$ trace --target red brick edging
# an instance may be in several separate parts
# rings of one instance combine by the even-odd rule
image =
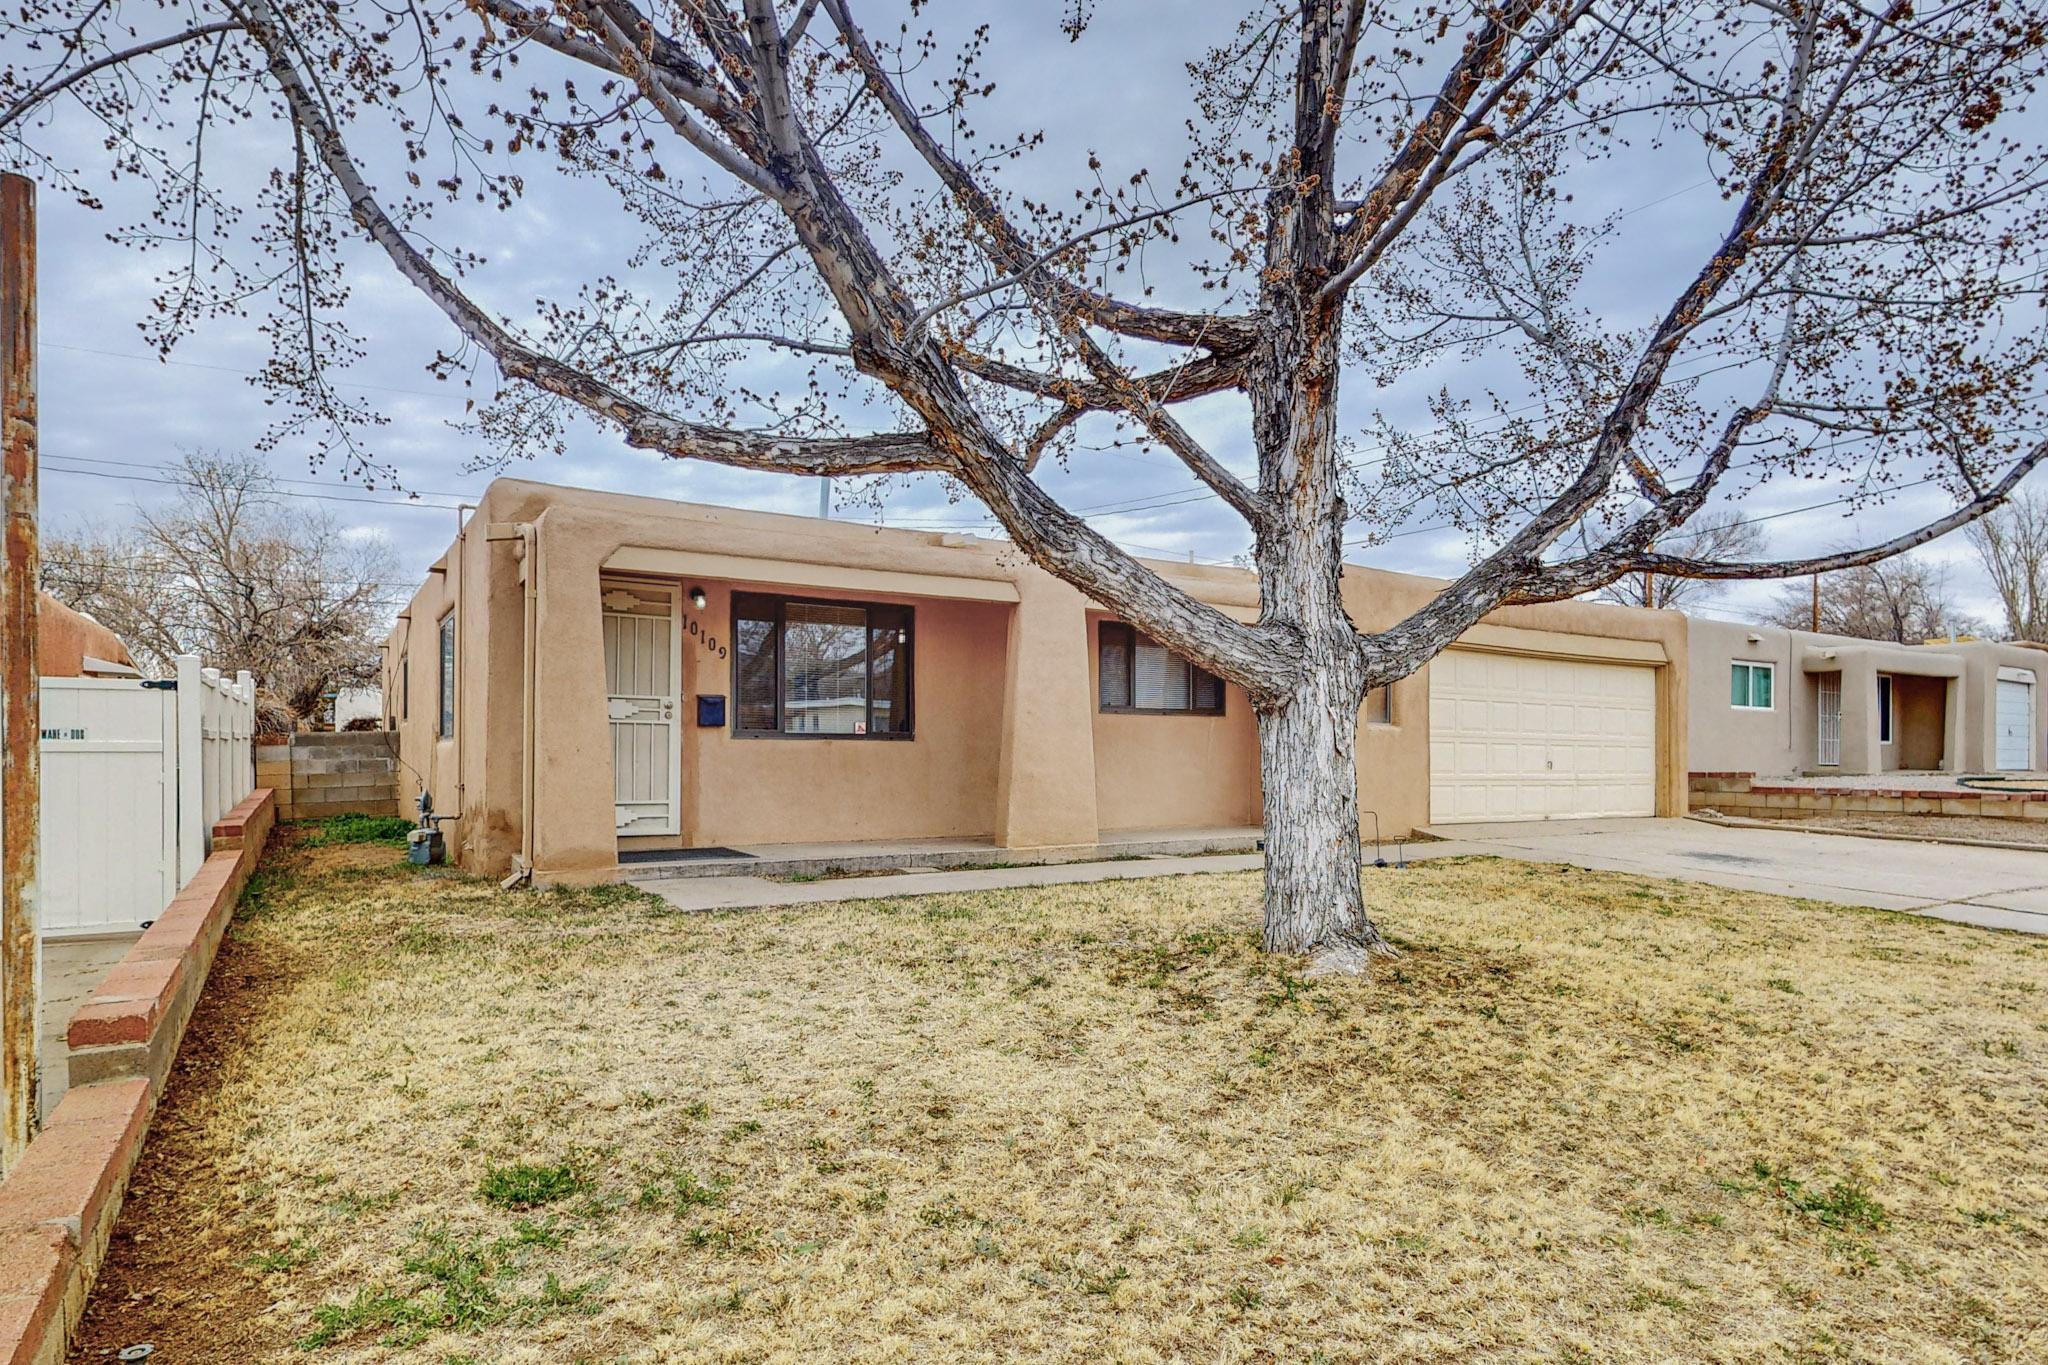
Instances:
[[[241,890],[253,869],[274,819],[274,797],[268,789],[258,789],[214,825],[212,855],[73,1016],[68,1032],[71,1087],[0,1186],[0,1365],[51,1365],[62,1360],[102,1259],[120,1203],[166,1076]]]

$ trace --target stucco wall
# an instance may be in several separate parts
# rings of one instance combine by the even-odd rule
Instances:
[[[1255,824],[1259,816],[1256,722],[1245,694],[1231,687],[1223,717],[1102,714],[1096,704],[1094,625],[1103,615],[1006,544],[499,480],[394,629],[386,654],[387,715],[398,719],[406,797],[423,784],[433,788],[457,857],[472,870],[501,873],[520,851],[525,583],[530,570],[536,596],[534,862],[544,875],[608,868],[621,846],[734,844],[987,835],[1016,846],[1088,843],[1102,830]],[[916,608],[915,740],[748,739],[693,725],[695,695],[731,692],[730,662],[706,659],[702,642],[713,633],[729,645],[734,587],[830,599],[909,602]],[[687,637],[682,699],[680,836],[624,842],[615,837],[598,582],[606,576],[657,577],[707,591],[697,637]],[[1489,646],[1600,658],[1603,641],[1631,642],[1632,658],[1654,653],[1660,689],[1660,812],[1685,809],[1685,620],[1676,615],[1577,602],[1495,612]],[[1429,821],[1427,670],[1393,684],[1391,724],[1362,723],[1358,748],[1362,804],[1390,837]],[[1362,627],[1388,626],[1429,601],[1442,583],[1367,569],[1346,569],[1342,593]],[[1243,570],[1157,563],[1161,575],[1241,620],[1257,616],[1256,580]],[[434,735],[438,698],[437,621],[450,604],[459,605],[456,737]],[[524,570],[519,524],[533,527],[537,562]],[[401,706],[396,691],[400,658],[410,657],[410,698]]]
[[[1688,699],[1690,764],[1694,770],[1785,775],[1801,770],[1794,753],[1806,753],[1810,764],[1810,748],[1795,750],[1796,718],[1803,710],[1810,716],[1812,683],[1794,667],[1791,633],[1778,629],[1696,618],[1689,624],[1688,647],[1692,668]],[[1730,705],[1730,671],[1735,661],[1772,663],[1775,670],[1773,707],[1769,711],[1736,709]]]
[[[1094,704],[1095,791],[1100,828],[1105,831],[1241,826],[1258,823],[1259,759],[1256,720],[1246,693],[1226,684],[1223,715],[1103,712],[1099,705],[1099,630],[1107,615],[1090,613],[1089,697]]]

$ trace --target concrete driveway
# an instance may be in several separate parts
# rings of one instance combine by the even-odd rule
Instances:
[[[1732,888],[1915,913],[1975,925],[2048,935],[2048,851],[2003,850],[1715,825],[1689,819],[1612,819],[1503,824],[1447,825],[1429,829],[1445,842],[1409,845],[1409,857],[1483,854],[1698,881]]]

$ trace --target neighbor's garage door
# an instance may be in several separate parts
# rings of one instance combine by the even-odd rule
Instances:
[[[1430,664],[1431,818],[1436,822],[1531,820],[1602,816],[1646,816],[1655,814],[1656,734],[1655,670],[1646,667],[1451,649]]]

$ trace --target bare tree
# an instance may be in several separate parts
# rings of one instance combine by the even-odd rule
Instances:
[[[1721,509],[1702,513],[1656,543],[1655,552],[1673,557],[1726,562],[1755,558],[1764,552],[1765,538],[1759,526],[1732,509]],[[1644,572],[1615,579],[1596,595],[1603,600],[1639,607],[1681,610],[1716,597],[1723,585],[1720,581]]]
[[[382,538],[349,536],[328,517],[291,505],[278,494],[263,462],[249,457],[186,455],[178,467],[180,495],[165,509],[137,509],[133,526],[45,539],[42,586],[60,600],[90,614],[121,637],[144,668],[166,675],[178,654],[194,654],[227,671],[249,669],[268,698],[299,720],[315,716],[329,692],[379,681],[378,647],[388,620],[384,590],[393,566]]]
[[[934,472],[981,501],[1031,560],[1250,695],[1259,722],[1266,828],[1265,944],[1352,971],[1385,946],[1361,898],[1354,724],[1367,689],[1412,673],[1494,607],[1582,596],[1631,573],[1711,579],[1783,577],[1878,562],[1980,516],[2048,452],[2031,438],[2041,382],[2045,154],[2037,124],[2004,116],[2038,85],[2048,36],[2027,6],[1757,0],[1704,8],[1677,0],[1256,0],[1188,73],[1194,107],[1181,166],[1162,177],[1106,148],[1049,194],[1013,182],[1044,159],[1032,128],[977,129],[1002,53],[983,26],[952,40],[910,27],[925,5],[864,25],[865,0],[480,0],[353,6],[294,0],[192,0],[150,12],[103,0],[26,0],[0,93],[15,160],[97,202],[60,134],[80,108],[117,174],[151,178],[162,206],[137,239],[175,251],[151,334],[168,347],[206,315],[273,298],[271,379],[303,427],[325,422],[353,453],[369,415],[337,395],[331,376],[365,344],[346,322],[345,239],[366,240],[449,321],[445,375],[499,377],[477,427],[509,453],[557,445],[571,409],[615,425],[633,447],[745,468],[848,477]],[[1247,624],[1202,603],[1059,506],[1032,476],[1043,459],[1087,459],[1078,431],[1117,425],[1168,454],[1250,526],[1262,608]],[[1837,478],[1866,499],[1931,484],[1950,509],[1885,542],[1809,559],[1733,563],[1656,548],[1702,509],[1784,475]],[[1586,283],[1645,259],[1629,218],[1578,194],[1631,155],[1639,165],[1694,167],[1719,193],[1712,235],[1621,322],[1589,303]],[[586,224],[613,206],[619,264],[566,298],[491,262],[498,234],[468,224],[550,169],[573,180]],[[1471,567],[1422,609],[1384,629],[1360,630],[1337,590],[1345,549],[1432,514],[1470,533]],[[1187,399],[1241,394],[1255,467],[1234,469],[1175,415]],[[1386,389],[1435,389],[1433,432],[1338,409],[1347,371]],[[228,139],[274,167],[254,212],[210,178]],[[1086,37],[1093,0],[1059,7],[1069,37]],[[1057,99],[1047,72],[1003,71]],[[1384,459],[1353,443],[1360,430],[1381,432]]]
[[[1978,627],[1958,609],[1943,567],[1916,556],[1903,556],[1886,562],[1861,566],[1820,576],[1819,630],[1824,633],[1903,643],[1915,643],[1952,634],[1972,634]],[[1813,603],[1810,584],[1787,587],[1769,612],[1769,623],[1802,631],[1813,628]]]
[[[1969,526],[1969,536],[2003,606],[2005,639],[2048,643],[2048,492],[2037,488],[2017,491],[2004,506]]]

